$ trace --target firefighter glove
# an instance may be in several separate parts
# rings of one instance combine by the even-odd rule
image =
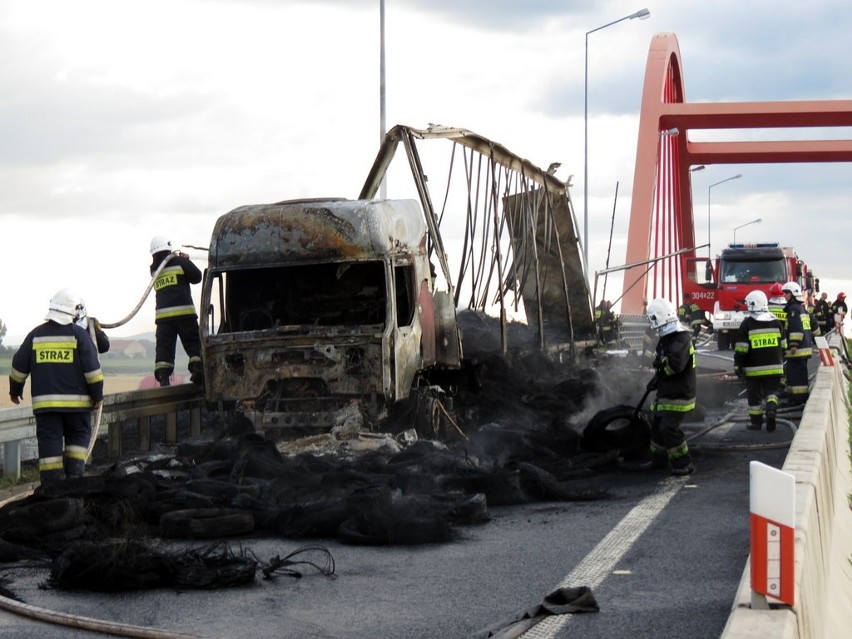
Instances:
[[[654,375],[651,379],[646,386],[646,390],[653,391],[657,389],[659,381],[659,375]]]

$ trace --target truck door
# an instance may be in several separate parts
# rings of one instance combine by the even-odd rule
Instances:
[[[392,330],[393,360],[392,364],[394,400],[399,400],[408,396],[417,373],[422,369],[424,364],[421,349],[421,340],[424,330],[423,325],[430,326],[428,321],[424,322],[423,317],[429,311],[421,308],[416,295],[415,270],[413,264],[407,261],[398,260],[393,263],[394,313],[392,318],[393,326]],[[434,344],[434,333],[431,343]]]

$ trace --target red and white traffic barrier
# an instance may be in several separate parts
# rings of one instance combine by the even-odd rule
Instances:
[[[767,608],[770,601],[786,604],[792,606],[794,602],[795,590],[794,576],[795,556],[795,479],[793,475],[753,460],[750,465],[751,572],[752,608]]]

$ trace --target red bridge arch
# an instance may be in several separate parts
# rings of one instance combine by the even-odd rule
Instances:
[[[626,257],[626,264],[633,266],[624,271],[621,313],[642,314],[648,300],[660,296],[679,304],[682,278],[680,256],[657,259],[649,269],[648,261],[680,251],[696,256],[690,166],[715,164],[852,162],[852,140],[829,140],[722,142],[690,142],[688,133],[692,129],[728,129],[845,127],[852,126],[852,100],[811,101],[686,103],[680,53],[675,34],[666,33],[653,36],[648,55],[641,108]]]

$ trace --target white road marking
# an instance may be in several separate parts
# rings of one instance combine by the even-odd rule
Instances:
[[[632,509],[582,561],[558,584],[557,588],[587,586],[593,590],[598,587],[637,540],[654,521],[671,500],[684,485],[689,477],[671,477],[662,482],[658,491],[644,499]],[[553,639],[559,631],[567,625],[573,614],[549,615],[522,635],[522,639]]]

